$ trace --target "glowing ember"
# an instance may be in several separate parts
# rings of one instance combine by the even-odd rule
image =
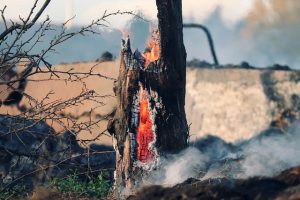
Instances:
[[[145,59],[144,67],[147,68],[150,63],[158,60],[160,56],[159,36],[159,34],[157,30],[152,32],[152,36],[151,39],[148,40],[145,51],[143,54],[143,56]]]
[[[140,104],[140,108],[139,125],[137,129],[137,141],[138,145],[137,160],[142,161],[140,162],[146,163],[154,159],[154,152],[150,150],[149,149],[149,144],[153,141],[154,137],[154,134],[152,128],[152,122],[150,116],[149,108],[148,93],[141,88],[140,91],[141,97]]]
[[[148,100],[149,95],[147,91],[146,92],[141,85],[140,90],[139,115],[139,123],[137,129],[137,142],[138,146],[137,153],[137,160],[138,160],[144,163],[147,163],[153,160],[156,154],[150,149],[150,145],[153,141],[155,136],[152,127],[153,123],[151,118],[151,114],[149,110],[149,98]],[[147,68],[150,63],[158,60],[160,56],[159,35],[158,31],[153,31],[151,39],[148,40],[145,52],[142,54],[145,59],[144,67]]]

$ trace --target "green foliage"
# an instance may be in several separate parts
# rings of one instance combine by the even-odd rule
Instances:
[[[78,181],[78,177],[74,174],[73,175],[69,175],[66,177],[62,179],[58,178],[54,178],[53,180],[53,184],[60,192],[65,193],[70,193],[68,192],[80,194],[84,192],[85,191],[84,184]]]
[[[110,188],[110,184],[105,180],[103,175],[101,174],[94,180],[90,180],[87,185],[87,191],[95,196],[99,198],[104,197],[106,196]]]
[[[56,189],[62,193],[67,194],[75,194],[79,196],[86,197],[90,197],[103,198],[107,195],[110,188],[110,183],[104,178],[105,174],[101,173],[100,173],[98,177],[94,178],[90,177],[89,180],[85,181],[80,180],[76,174],[68,175],[67,177],[63,178],[57,178],[53,179],[52,184]]]

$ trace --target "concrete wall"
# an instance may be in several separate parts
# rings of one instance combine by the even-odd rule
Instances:
[[[186,110],[188,121],[191,125],[190,134],[193,139],[209,134],[216,135],[228,141],[235,141],[241,139],[246,139],[269,127],[270,123],[274,120],[278,120],[283,112],[288,109],[297,110],[297,107],[300,93],[299,72],[291,71],[258,70],[240,69],[222,69],[210,70],[212,69],[189,68],[187,71],[187,83]]]

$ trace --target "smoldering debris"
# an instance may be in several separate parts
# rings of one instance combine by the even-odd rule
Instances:
[[[235,179],[237,180],[223,178],[200,181],[196,179],[189,179],[182,183],[172,187],[154,186],[144,187],[134,195],[131,196],[127,199],[134,200],[146,200],[163,199],[167,200],[192,199],[201,199],[205,200],[207,199],[216,200],[223,199],[246,200],[250,199],[263,200],[269,199],[284,200],[300,199],[300,167],[296,167],[284,171],[277,176],[269,178],[270,177],[257,177],[246,179]]]

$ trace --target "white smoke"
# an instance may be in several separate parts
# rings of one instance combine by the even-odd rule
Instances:
[[[299,157],[300,149],[300,126],[296,124],[289,129],[289,131],[283,135],[278,135],[278,134],[267,136],[259,140],[259,139],[251,141],[249,144],[242,146],[242,150],[244,158],[241,163],[242,172],[238,174],[238,177],[244,178],[254,176],[271,176],[278,173],[283,170],[300,164],[300,155]]]
[[[205,169],[209,161],[209,158],[205,155],[200,152],[197,148],[192,147],[183,151],[179,156],[175,157],[168,162],[166,164],[164,168],[165,174],[162,184],[174,184],[182,182],[191,177],[194,177],[200,175]]]
[[[261,133],[247,141],[243,141],[233,144],[229,144],[214,136],[210,136],[194,143],[193,146],[186,149],[177,155],[170,156],[161,160],[161,164],[162,168],[154,172],[150,182],[154,184],[172,185],[180,183],[190,178],[194,178],[202,180],[214,178],[239,178],[243,179],[255,176],[273,176],[284,170],[294,166],[300,165],[300,122],[290,127],[286,134],[276,129],[270,129]]]

